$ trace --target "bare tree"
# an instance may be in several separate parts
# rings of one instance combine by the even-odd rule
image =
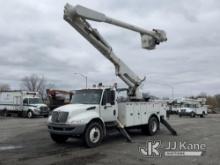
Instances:
[[[45,97],[45,93],[47,85],[47,82],[45,78],[43,77],[45,76],[41,76],[41,77],[35,74],[32,74],[32,75],[24,77],[23,79],[22,77],[22,88],[26,90],[31,91],[39,92],[40,95],[43,100]]]
[[[10,85],[8,84],[0,84],[0,91],[5,91],[10,90]]]

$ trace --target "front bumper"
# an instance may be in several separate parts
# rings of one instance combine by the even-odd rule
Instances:
[[[73,136],[77,136],[83,134],[85,129],[86,125],[76,125],[62,124],[52,123],[48,123],[48,129],[49,133],[54,134],[64,135]]]
[[[186,116],[190,116],[194,113],[193,112],[189,112],[183,111],[178,113],[180,114],[178,115]]]
[[[33,111],[33,114],[36,116],[44,116],[49,115],[49,111]]]

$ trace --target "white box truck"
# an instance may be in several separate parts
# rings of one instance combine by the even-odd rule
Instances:
[[[32,92],[19,90],[16,90],[12,91],[4,91],[0,92],[0,113],[5,116],[13,114],[18,114],[16,115],[21,116],[31,118],[34,116],[42,116],[47,117],[49,114],[49,110],[46,104],[44,104],[42,100],[39,96],[38,92]]]

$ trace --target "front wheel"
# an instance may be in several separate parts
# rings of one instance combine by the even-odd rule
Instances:
[[[103,129],[100,123],[96,122],[93,122],[89,124],[86,129],[84,135],[84,139],[86,146],[92,148],[90,147],[95,147],[99,145],[102,142],[103,138]]]
[[[67,142],[65,141],[69,138],[67,136],[54,134],[50,134],[52,140],[57,143],[62,143]]]
[[[191,116],[193,119],[196,115],[194,112],[191,112]]]
[[[200,118],[204,118],[205,116],[205,112],[203,110],[203,112],[200,116]]]
[[[6,117],[8,116],[8,113],[6,109],[4,110],[3,111],[3,116]]]
[[[27,116],[29,119],[33,117],[33,112],[32,111],[28,111],[27,114]]]

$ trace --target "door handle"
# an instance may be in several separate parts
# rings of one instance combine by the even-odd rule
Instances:
[[[107,105],[109,106],[105,105],[104,108],[105,109],[111,107],[113,106],[111,105]]]
[[[116,114],[116,110],[114,110],[113,113],[114,117]]]

